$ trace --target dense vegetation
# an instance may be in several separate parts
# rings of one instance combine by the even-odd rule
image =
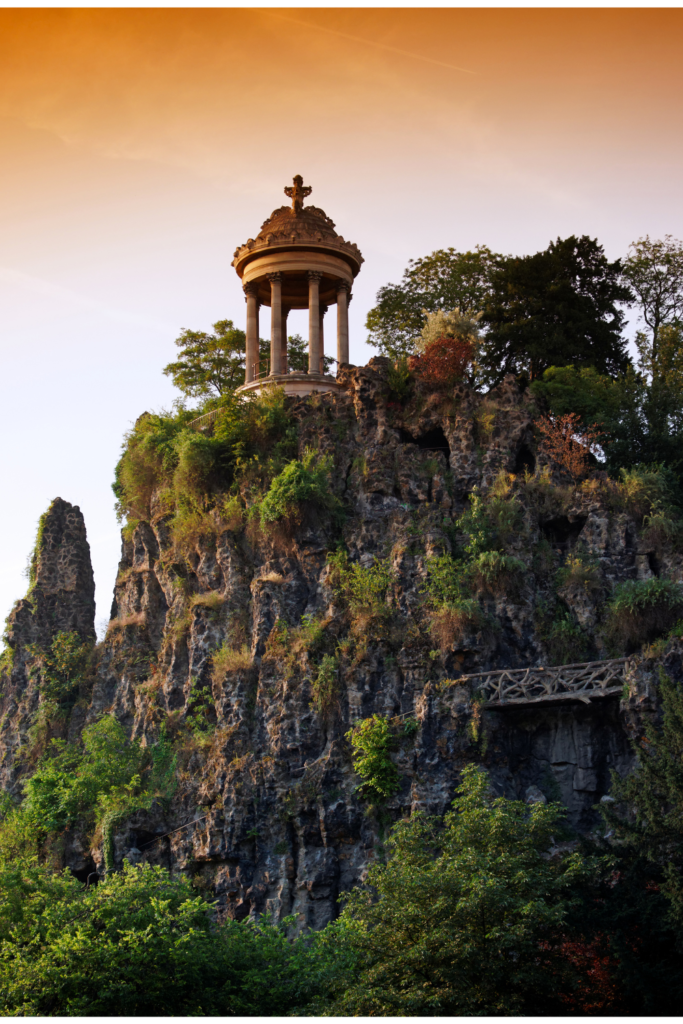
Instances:
[[[182,729],[160,728],[156,742],[144,746],[107,713],[70,741],[65,726],[88,685],[93,646],[74,632],[59,632],[39,657],[41,705],[30,732],[22,800],[0,806],[0,1011],[6,1015],[283,1015],[676,1014],[683,991],[683,854],[683,686],[662,674],[659,682],[662,714],[635,743],[637,769],[626,780],[613,779],[612,800],[600,805],[605,825],[588,838],[572,834],[560,805],[513,801],[495,795],[481,767],[465,767],[452,807],[442,820],[417,813],[389,830],[385,806],[401,784],[393,753],[411,738],[418,723],[372,716],[346,733],[361,800],[380,825],[379,855],[364,884],[343,896],[340,917],[317,935],[295,935],[294,922],[221,920],[210,899],[189,880],[143,864],[115,871],[114,831],[131,814],[172,800],[182,743],[201,745],[211,736],[212,695],[194,682]],[[683,585],[662,575],[611,586],[598,562],[579,546],[562,560],[533,533],[534,514],[562,516],[577,501],[591,496],[609,510],[628,513],[659,549],[683,536],[683,248],[672,239],[638,241],[624,261],[609,262],[595,240],[571,237],[527,258],[502,257],[481,246],[467,254],[445,249],[410,264],[400,286],[382,288],[368,318],[371,339],[390,360],[391,401],[400,405],[417,389],[447,393],[462,380],[480,390],[512,371],[537,400],[537,441],[555,468],[499,475],[486,493],[473,492],[464,511],[445,524],[449,545],[428,559],[419,610],[426,657],[435,659],[468,631],[490,625],[490,596],[519,593],[532,569],[539,591],[537,630],[553,664],[596,656],[595,642],[611,653],[662,653],[669,639],[683,635]],[[328,577],[340,610],[338,624],[305,615],[298,626],[277,621],[265,651],[288,677],[304,656],[311,668],[312,707],[323,717],[339,706],[339,666],[356,664],[372,640],[400,647],[391,561],[351,562],[338,537],[346,511],[335,484],[333,457],[300,443],[296,419],[280,390],[240,399],[234,394],[244,370],[244,334],[229,321],[218,321],[212,333],[182,331],[178,359],[164,370],[195,407],[141,416],[126,438],[113,489],[128,535],[140,520],[164,516],[180,563],[184,547],[224,531],[285,535],[310,520],[324,524],[329,542]],[[75,827],[103,847],[107,878],[82,883],[61,870],[64,837]],[[212,655],[213,681],[252,664],[243,636],[234,635]],[[573,587],[601,599],[596,634],[586,633],[562,596]],[[634,366],[625,354],[623,304],[637,302],[642,320]],[[475,427],[482,442],[491,431],[496,411],[482,404]],[[306,369],[305,344],[290,338],[290,367]],[[210,610],[219,595],[186,595]],[[346,430],[342,422],[329,426],[333,447]],[[209,414],[212,428],[203,432],[194,421]],[[474,750],[479,739],[477,715],[470,724]],[[267,369],[268,343],[262,342],[262,369]]]

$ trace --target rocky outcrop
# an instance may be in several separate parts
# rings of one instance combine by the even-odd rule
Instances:
[[[133,735],[153,744],[163,726],[175,738],[179,759],[179,785],[170,806],[136,814],[115,836],[116,861],[144,859],[190,873],[198,885],[213,889],[223,912],[240,919],[250,914],[297,915],[301,926],[321,927],[336,915],[338,895],[361,879],[375,858],[383,856],[383,839],[391,822],[420,808],[441,815],[453,798],[460,770],[470,760],[486,763],[498,792],[523,799],[562,798],[574,827],[587,831],[596,824],[595,803],[609,790],[609,770],[626,771],[631,759],[628,734],[643,713],[652,713],[651,666],[631,662],[631,697],[578,704],[479,711],[460,675],[477,670],[548,663],[547,638],[538,626],[551,585],[537,552],[565,554],[581,543],[599,565],[605,587],[643,572],[643,550],[634,521],[605,507],[596,492],[563,509],[526,502],[524,526],[510,539],[509,548],[527,567],[515,592],[485,593],[486,624],[439,648],[424,619],[426,560],[455,546],[455,522],[475,487],[485,495],[502,472],[520,474],[534,466],[531,399],[510,378],[483,398],[463,386],[446,396],[418,393],[403,403],[390,390],[388,361],[377,358],[364,368],[341,368],[342,393],[288,400],[298,426],[300,451],[311,445],[334,456],[334,488],[347,510],[342,528],[313,512],[294,529],[266,532],[224,524],[179,551],[172,543],[167,515],[161,507],[124,538],[109,631],[98,651],[96,674],[84,722],[113,712]],[[4,784],[11,785],[14,757],[33,704],[27,643],[44,643],[57,622],[91,636],[92,587],[84,531],[78,510],[56,502],[49,515],[64,525],[40,554],[32,595],[14,611],[9,632],[15,656],[12,682],[3,697]],[[346,733],[354,723],[373,714],[395,717],[400,791],[380,809],[359,796]],[[395,574],[391,615],[378,622],[353,621],[331,584],[328,554],[342,540],[352,562],[368,565],[388,557]],[[302,625],[315,619],[338,663],[335,698],[322,706],[314,691],[319,660],[301,638]],[[605,591],[569,587],[563,597],[587,633],[594,657],[605,653],[596,628]],[[188,718],[203,687],[211,696],[203,732],[190,728]],[[83,837],[70,848],[71,866],[80,871],[90,855],[101,872],[101,850],[86,851]],[[218,672],[212,670],[212,656],[227,641],[238,654]],[[273,642],[276,623],[289,628],[289,648]],[[415,732],[398,727],[405,718],[417,722]]]
[[[25,755],[28,744],[28,730],[35,719],[40,697],[42,653],[47,650],[56,634],[62,632],[76,632],[84,642],[94,643],[95,586],[84,520],[80,508],[56,497],[39,522],[38,535],[30,566],[31,583],[26,597],[16,602],[7,620],[4,639],[7,645],[0,673],[2,688],[0,696],[0,782],[5,790],[15,791],[17,780],[26,769]]]

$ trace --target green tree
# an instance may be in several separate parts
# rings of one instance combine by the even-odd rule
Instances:
[[[233,391],[244,382],[246,337],[244,332],[234,326],[232,320],[220,320],[213,325],[214,334],[184,329],[176,340],[180,353],[178,360],[170,363],[164,368],[163,373],[171,377],[175,386],[188,397],[199,398],[220,397]]]
[[[105,882],[87,889],[67,874],[54,873],[31,862],[0,868],[0,1011],[3,1015],[96,1016],[266,1016],[294,1011],[306,1002],[313,987],[303,942],[287,940],[284,929],[265,923],[215,923],[211,905],[194,893],[187,878],[170,876],[165,869],[144,865],[111,875]]]
[[[563,970],[550,941],[562,926],[572,900],[571,887],[588,868],[577,854],[551,861],[546,854],[561,830],[564,811],[557,805],[526,804],[492,796],[486,774],[471,764],[464,769],[457,796],[443,824],[418,812],[395,826],[388,844],[391,856],[387,864],[372,866],[365,886],[352,891],[339,919],[318,940],[319,955],[339,956],[342,967],[336,979],[331,1012],[342,1015],[472,1015],[552,1012]]]
[[[616,839],[628,845],[649,862],[661,880],[661,888],[669,903],[669,920],[679,928],[683,923],[683,685],[674,681],[660,668],[659,693],[661,704],[661,722],[645,721],[643,738],[633,745],[636,762],[635,769],[622,779],[613,771],[611,796],[620,804],[602,805],[603,814]]]
[[[290,370],[295,370],[307,373],[309,365],[309,357],[308,342],[298,334],[288,336],[288,366]],[[324,355],[324,372],[328,373],[336,360],[330,356]]]
[[[683,316],[683,243],[669,235],[662,240],[651,240],[647,235],[630,245],[628,254],[624,262],[624,277],[635,294],[643,320],[650,332],[650,337],[641,334],[641,347],[647,351],[640,356],[657,361],[660,331],[666,325],[679,325]]]
[[[613,375],[625,371],[628,364],[622,332],[624,314],[616,304],[630,301],[632,294],[622,282],[620,261],[608,262],[601,245],[587,236],[571,237],[550,242],[548,249],[530,256],[506,259],[492,274],[493,294],[484,312],[483,321],[488,327],[481,360],[491,382],[499,381],[507,373],[524,374],[531,380],[538,379],[549,366],[593,366],[599,373]]]
[[[412,353],[425,323],[425,312],[450,311],[456,308],[474,314],[482,310],[491,292],[491,275],[503,258],[483,246],[477,246],[474,251],[459,252],[452,248],[436,251],[426,257],[410,261],[399,286],[390,284],[380,289],[376,297],[376,306],[369,311],[365,324],[370,333],[368,343],[378,348],[381,354],[397,359]]]

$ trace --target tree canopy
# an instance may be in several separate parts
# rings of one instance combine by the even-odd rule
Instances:
[[[661,328],[665,326],[680,326],[683,315],[683,243],[669,235],[662,240],[651,240],[647,235],[631,245],[624,263],[624,276],[635,295],[640,307],[642,319],[650,331],[649,346],[655,359],[657,358],[658,342]]]
[[[628,364],[625,341],[622,337],[624,314],[617,304],[630,301],[633,295],[622,282],[620,261],[609,262],[597,241],[585,236],[572,236],[551,242],[547,249],[530,256],[509,258],[492,272],[493,293],[484,311],[483,321],[488,327],[482,360],[492,383],[508,373],[523,374],[534,381],[550,366],[593,366],[598,372],[614,375],[625,371]]]
[[[395,359],[412,353],[425,323],[425,312],[451,311],[457,307],[464,313],[475,314],[483,309],[492,291],[491,280],[493,271],[504,258],[484,246],[476,246],[473,251],[459,252],[453,248],[438,250],[426,257],[410,260],[400,285],[390,284],[380,289],[377,295],[376,304],[367,315],[366,326],[370,333],[368,343],[377,347],[381,353]]]
[[[234,327],[232,320],[220,320],[213,324],[214,334],[184,328],[175,343],[180,350],[179,358],[165,367],[162,373],[171,377],[175,386],[188,397],[199,398],[222,396],[244,383],[246,332]]]

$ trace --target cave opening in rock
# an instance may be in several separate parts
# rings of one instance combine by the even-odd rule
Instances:
[[[521,474],[525,472],[532,473],[535,471],[536,460],[534,454],[529,446],[524,442],[518,450],[516,456],[513,472],[516,474]]]
[[[403,428],[399,428],[399,434],[401,442],[405,444],[414,444],[423,450],[434,451],[442,451],[445,455],[448,461],[450,458],[450,448],[448,441],[442,428],[439,426],[416,437]]]
[[[551,544],[563,550],[570,550],[576,542],[587,520],[587,516],[577,516],[571,520],[566,516],[560,516],[541,523],[541,531]]]

